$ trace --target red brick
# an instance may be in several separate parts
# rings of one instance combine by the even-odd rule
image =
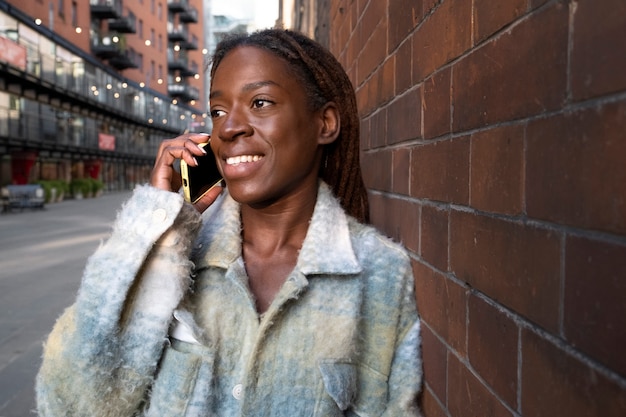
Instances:
[[[421,137],[421,112],[420,108],[421,96],[421,88],[415,88],[400,96],[388,106],[388,124],[387,129],[388,135],[387,139],[389,144],[393,144]]]
[[[412,34],[413,46],[413,77],[415,83],[425,79],[437,69],[459,56],[471,46],[471,0],[446,0],[429,16],[425,19],[422,25]]]
[[[392,151],[392,191],[395,193],[406,195],[408,196],[410,184],[410,167],[411,163],[410,159],[411,153],[410,149],[403,148]]]
[[[392,56],[384,62],[380,70],[381,92],[381,99],[377,103],[379,106],[392,100],[395,95],[395,86],[396,60],[394,56]]]
[[[591,0],[580,0],[574,3],[575,16],[574,21],[572,61],[572,91],[575,99],[583,99],[626,90],[626,26],[624,17],[626,16],[626,2],[622,0],[605,0],[600,2]]]
[[[384,61],[387,56],[387,32],[388,26],[386,20],[382,20],[375,28],[370,38],[365,41],[362,48],[362,52],[357,59],[358,64],[357,75],[357,83],[361,82],[371,75],[374,70]]]
[[[430,264],[441,271],[445,272],[448,271],[448,234],[449,210],[444,210],[429,206],[422,206],[421,229],[421,243],[420,254],[424,261]]]
[[[543,119],[529,124],[527,131],[527,151],[526,174],[527,214],[532,217],[587,229],[595,229],[626,235],[626,142],[623,135],[626,130],[626,100],[597,108]]]
[[[564,312],[564,328],[565,338],[575,346],[609,367],[626,376],[626,356],[624,352],[626,341],[626,247],[606,242],[596,241],[584,238],[570,237],[566,243],[566,257],[565,266],[566,270]]]
[[[436,73],[424,82],[424,96],[422,104],[424,132],[424,138],[429,139],[449,133],[451,130],[451,100],[450,96],[451,92],[451,72],[449,68],[446,68]]]
[[[363,149],[375,148],[382,147],[386,145],[387,141],[386,124],[387,111],[383,109],[371,115],[369,119],[369,132],[362,132],[362,138],[365,133],[369,138],[369,147]]]
[[[565,352],[558,347],[529,330],[522,330],[522,385],[521,414],[525,417],[587,417],[591,416],[612,417],[624,417],[626,410],[626,390],[596,370]]]
[[[512,415],[486,387],[472,374],[470,370],[453,355],[449,355],[448,364],[448,409],[451,415],[455,417],[476,417],[480,416],[499,417],[512,417]]]
[[[432,417],[448,417],[448,415],[445,411],[441,403],[437,401],[431,391],[425,387],[421,399],[421,408],[423,416]]]
[[[447,349],[443,343],[430,330],[427,326],[422,325],[421,329],[422,343],[422,355],[424,378],[434,395],[441,403],[445,404],[447,400],[446,390],[447,384]]]
[[[568,8],[559,2],[554,4],[533,14],[518,25],[476,50],[455,64],[453,70],[453,131],[462,131],[491,124],[525,117],[560,108],[566,99],[567,49],[568,35]]]
[[[429,143],[413,148],[412,155],[411,188],[411,196],[433,200],[463,204],[467,204],[469,200],[469,137],[463,137],[439,142]]]
[[[560,288],[560,237],[553,232],[529,226],[465,212],[451,211],[450,258],[451,269],[457,277],[495,300],[529,318],[547,329],[556,332],[559,324]]]
[[[524,127],[519,125],[500,127],[473,134],[471,140],[471,168],[470,205],[480,210],[513,215],[521,214],[523,209],[524,177]]]
[[[390,151],[377,151],[363,154],[361,164],[364,181],[367,188],[372,189],[387,191],[391,190],[391,169],[392,155]]]
[[[475,43],[478,43],[512,22],[517,18],[521,16],[525,13],[527,6],[527,0],[510,0],[508,1],[479,1],[474,3],[474,8],[473,12],[474,18],[474,35]]]
[[[471,365],[482,378],[500,398],[504,400],[511,408],[516,409],[517,405],[517,377],[518,355],[518,338],[519,330],[515,322],[502,311],[492,306],[475,296],[470,296],[469,301],[468,357]]]
[[[419,311],[422,318],[429,326],[448,345],[462,356],[466,356],[466,303],[467,293],[466,289],[448,278],[444,275],[436,272],[424,264],[413,262],[413,270],[416,282],[416,295]]]
[[[417,253],[420,221],[420,208],[419,203],[388,197],[384,199],[383,214],[381,223],[376,223],[376,226],[383,230],[385,234],[394,240],[403,244],[410,251]]]
[[[389,2],[388,11],[389,21],[394,23],[389,27],[389,49],[393,50],[402,42],[423,18],[423,0],[395,0]],[[380,4],[385,2],[376,2]]]
[[[395,54],[396,60],[395,74],[396,86],[396,94],[398,95],[412,87],[412,44],[411,40],[408,40],[402,44]]]

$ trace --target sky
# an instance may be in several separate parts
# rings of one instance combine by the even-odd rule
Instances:
[[[212,3],[213,14],[220,14],[232,16],[236,18],[249,19],[254,21],[256,28],[264,28],[273,26],[278,15],[278,0],[237,0],[219,1],[219,0]]]

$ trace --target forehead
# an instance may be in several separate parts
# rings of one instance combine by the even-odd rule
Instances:
[[[279,85],[283,85],[295,82],[295,78],[286,61],[277,55],[264,49],[254,46],[239,46],[226,54],[217,67],[211,82],[211,90],[231,87],[237,84],[264,81],[271,81]]]

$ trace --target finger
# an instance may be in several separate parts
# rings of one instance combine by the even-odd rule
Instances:
[[[201,213],[205,211],[219,196],[222,192],[224,188],[221,186],[216,186],[210,190],[199,200],[193,206]]]

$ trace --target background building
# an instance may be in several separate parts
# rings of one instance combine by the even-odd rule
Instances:
[[[103,180],[107,189],[125,189],[148,179],[158,145],[162,139],[175,136],[186,130],[205,130],[206,103],[204,79],[201,74],[205,64],[202,0],[96,0],[84,1],[0,0],[0,185],[30,182],[41,179],[60,179],[68,182],[76,178],[91,177]]]

